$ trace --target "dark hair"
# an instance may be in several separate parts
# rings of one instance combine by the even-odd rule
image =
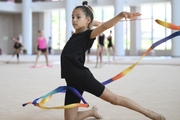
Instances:
[[[92,22],[93,22],[94,17],[93,12],[93,10],[91,6],[89,6],[87,1],[83,1],[82,5],[80,6],[78,6],[74,9],[79,9],[77,8],[83,9],[81,10],[85,13],[86,17],[90,17],[91,19],[90,23],[88,25],[88,29],[92,28],[90,27]]]
[[[38,33],[40,33],[44,30],[38,30]]]

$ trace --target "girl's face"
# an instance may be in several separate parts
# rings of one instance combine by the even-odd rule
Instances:
[[[43,36],[43,32],[42,29],[39,33],[40,36]]]
[[[87,29],[88,27],[89,22],[90,24],[90,17],[86,17],[85,13],[83,12],[81,8],[77,8],[76,10],[75,8],[72,14],[72,24],[75,30],[76,28],[76,30]]]

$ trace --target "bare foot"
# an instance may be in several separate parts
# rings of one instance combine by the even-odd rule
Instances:
[[[161,116],[161,120],[166,120],[166,119],[163,115],[159,115]]]
[[[97,119],[102,119],[102,116],[98,114],[97,110],[98,110],[96,106],[93,106],[91,110],[93,111],[93,116]]]
[[[154,120],[166,120],[166,118],[162,115],[159,114],[152,111],[150,111],[150,118],[152,118]]]

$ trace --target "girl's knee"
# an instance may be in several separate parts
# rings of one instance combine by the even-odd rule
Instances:
[[[108,100],[112,105],[115,105],[124,106],[125,102],[126,101],[124,97],[116,95],[117,94],[114,94],[110,96]]]
[[[114,95],[116,96],[111,97],[109,102],[114,105],[118,105],[119,104],[119,100],[118,96]]]

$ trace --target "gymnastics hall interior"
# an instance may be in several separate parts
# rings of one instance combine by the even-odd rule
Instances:
[[[171,39],[166,42],[159,45],[152,50],[145,56],[141,59],[142,55],[156,42],[172,34],[177,31],[162,26],[155,22],[155,19],[159,19],[163,21],[180,25],[180,14],[178,14],[180,4],[180,0],[111,0],[88,0],[89,4],[94,8],[94,13],[104,14],[102,15],[94,15],[102,21],[106,21],[112,14],[107,13],[105,12],[113,10],[114,12],[124,10],[140,11],[142,13],[142,17],[135,21],[122,22],[118,23],[117,27],[112,28],[114,41],[116,50],[115,61],[112,60],[112,50],[110,62],[105,48],[103,59],[102,67],[95,68],[96,60],[96,51],[97,45],[96,40],[92,48],[89,60],[84,63],[92,72],[97,79],[102,82],[111,78],[133,65],[138,61],[139,62],[131,71],[121,78],[105,86],[118,95],[127,97],[141,105],[165,116],[167,120],[180,120],[180,77],[179,73],[180,69],[180,37],[178,36]],[[61,27],[57,28],[59,31],[53,33],[53,22],[51,21],[52,15],[60,15],[54,18],[60,18],[65,14],[57,11],[63,10],[70,14],[74,7],[81,4],[82,0],[77,0],[74,4],[73,0],[57,0],[52,2],[51,0],[32,0],[30,8],[28,0],[20,1],[22,0],[0,0],[0,96],[0,120],[64,120],[64,113],[62,109],[54,110],[45,110],[32,105],[22,106],[23,103],[32,102],[34,99],[46,94],[59,86],[66,86],[65,80],[61,78],[60,59],[61,51],[65,42],[64,39],[70,36],[72,31],[71,20],[71,15],[64,20],[60,19],[58,23]],[[95,105],[98,107],[98,112],[103,116],[103,120],[149,120],[148,118],[138,113],[123,107],[115,106],[100,99],[86,92],[82,95],[89,104],[89,108],[79,108],[79,110],[88,110]],[[46,37],[52,36],[53,44],[52,54],[48,54],[49,63],[53,67],[46,67],[45,58],[43,54],[39,58],[37,66],[41,66],[38,68],[32,68],[35,62],[36,56],[34,48],[39,29],[43,29]],[[14,36],[18,36],[25,47],[27,54],[20,53],[20,62],[18,65],[15,55],[7,65],[7,61],[12,57],[14,43],[10,38]],[[62,106],[64,103],[64,93],[59,93],[52,96],[52,97],[44,106]],[[66,31],[62,27],[61,22],[63,25],[67,22]],[[96,120],[92,117],[85,119],[88,120]],[[66,34],[58,37],[55,34]],[[104,33],[108,36],[109,30]],[[55,41],[56,37],[60,42]],[[73,2],[73,5],[69,4]],[[126,39],[123,41],[120,39]]]

